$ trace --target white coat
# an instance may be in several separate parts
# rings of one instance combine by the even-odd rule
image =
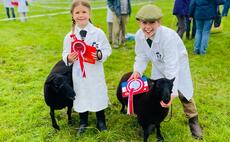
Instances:
[[[146,41],[143,31],[140,28],[137,32],[135,38],[136,45],[135,46],[135,52],[136,54],[134,66],[134,71],[137,71],[142,74],[145,70],[149,61],[153,62],[152,63],[151,78],[154,79],[164,78],[171,79],[175,77],[175,79],[173,87],[173,91],[172,95],[178,95],[178,89],[188,101],[193,97],[193,88],[190,70],[187,51],[181,39],[175,31],[161,25],[157,30],[154,36],[151,48],[150,48]]]
[[[74,110],[80,113],[88,111],[95,112],[102,110],[108,107],[109,100],[108,95],[103,66],[103,63],[111,53],[112,51],[109,43],[104,32],[100,29],[95,27],[90,23],[88,23],[88,25],[83,29],[87,31],[87,33],[86,37],[84,40],[86,44],[91,45],[95,42],[98,44],[98,50],[99,48],[102,52],[102,60],[98,61],[97,60],[95,64],[91,64],[84,62],[84,66],[86,74],[86,78],[83,78],[78,60],[74,62],[73,67],[72,73],[73,77],[73,84],[76,95],[74,102],[74,107],[73,105]],[[66,36],[64,40],[64,48],[62,56],[64,61],[66,65],[68,65],[67,61],[67,57],[70,52],[71,48],[71,43],[72,39],[70,37],[71,32],[66,35]],[[75,32],[76,38],[81,39],[79,32],[81,29],[77,27],[76,26]]]
[[[26,6],[26,0],[18,0],[18,11],[19,13],[28,12],[28,6]]]
[[[3,0],[4,6],[6,8],[12,8],[15,7],[11,4],[11,0]]]

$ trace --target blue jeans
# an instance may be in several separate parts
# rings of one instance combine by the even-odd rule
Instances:
[[[212,19],[208,20],[200,20],[196,19],[196,31],[195,38],[194,53],[197,54],[206,54],[207,44],[208,46],[208,41],[210,34],[210,32],[213,21]]]
[[[228,14],[229,9],[230,5],[230,0],[226,0],[226,1],[223,8],[222,15],[223,16],[227,16]]]

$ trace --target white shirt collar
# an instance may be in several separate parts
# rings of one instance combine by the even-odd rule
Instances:
[[[80,32],[78,31],[85,30],[86,30],[88,34],[89,33],[93,33],[94,32],[93,27],[94,27],[89,21],[88,24],[85,26],[87,27],[81,28],[76,25],[75,28],[75,34],[78,33]]]

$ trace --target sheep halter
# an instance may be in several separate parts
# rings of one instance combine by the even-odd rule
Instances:
[[[69,36],[72,38],[71,49],[71,53],[73,52],[77,52],[78,56],[78,60],[80,65],[81,70],[83,79],[84,78],[86,78],[85,68],[84,67],[84,63],[82,62],[87,62],[93,64],[95,64],[95,60],[93,55],[96,54],[96,48],[85,44],[85,42],[81,40],[78,40],[76,36],[74,35],[76,34],[73,34]]]
[[[122,96],[124,97],[128,97],[128,107],[127,114],[130,115],[134,114],[133,100],[133,96],[136,95],[146,92],[149,90],[147,81],[146,77],[141,77],[143,78],[139,78],[136,80],[132,79],[126,82],[123,82],[122,85]]]

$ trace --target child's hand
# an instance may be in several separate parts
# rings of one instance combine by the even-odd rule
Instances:
[[[96,54],[92,54],[93,58],[98,61],[99,60],[103,59],[102,58],[102,54],[101,50],[97,50]]]
[[[78,58],[78,56],[77,52],[74,52],[70,53],[67,57],[67,61],[70,63],[74,63],[74,60],[75,62]]]
[[[141,77],[140,73],[136,71],[135,70],[128,80],[134,79],[135,80],[139,78],[140,77]]]
[[[93,55],[92,53],[93,59],[97,61],[98,59],[96,54],[94,53]]]
[[[165,108],[171,107],[169,106],[172,104],[172,100],[170,100],[166,105],[162,100],[160,103],[161,106]]]
[[[102,58],[102,54],[101,50],[97,50],[96,55],[97,56],[97,60],[101,60]]]
[[[176,96],[173,95],[172,94],[171,99],[166,105],[162,100],[160,103],[162,107],[166,108],[171,107],[169,106],[173,103],[172,102]]]

